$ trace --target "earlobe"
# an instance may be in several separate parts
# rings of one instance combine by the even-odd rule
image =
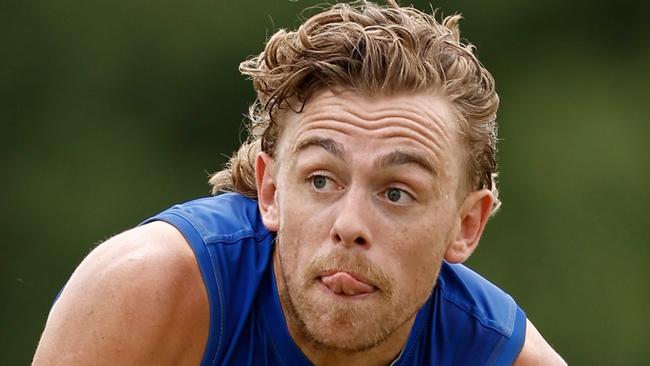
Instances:
[[[257,188],[258,204],[264,225],[271,231],[278,231],[278,214],[276,196],[276,185],[274,173],[275,167],[274,159],[265,152],[259,152],[256,157],[256,184]]]
[[[460,207],[454,234],[445,253],[445,261],[452,263],[462,263],[469,258],[478,245],[481,236],[492,210],[494,199],[492,194],[489,190],[486,189],[470,193]]]

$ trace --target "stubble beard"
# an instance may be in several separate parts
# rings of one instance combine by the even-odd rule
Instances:
[[[359,353],[370,350],[382,344],[393,334],[410,320],[414,318],[431,293],[433,286],[429,286],[427,293],[414,293],[396,296],[394,282],[386,275],[362,257],[353,258],[348,255],[315,256],[306,269],[301,273],[291,272],[291,276],[285,269],[286,260],[279,249],[282,245],[283,236],[280,230],[276,239],[276,249],[280,267],[280,278],[283,283],[279,288],[280,299],[286,314],[297,328],[299,335],[317,349],[347,354]],[[372,281],[379,291],[373,300],[357,303],[333,301],[321,294],[316,276],[319,270],[340,269],[360,274]]]

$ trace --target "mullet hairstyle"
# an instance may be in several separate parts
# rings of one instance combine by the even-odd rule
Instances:
[[[461,42],[459,24],[462,17],[458,14],[445,17],[440,23],[436,19],[436,11],[428,14],[411,7],[401,7],[393,0],[388,0],[385,6],[363,1],[346,4],[335,4],[308,19],[295,31],[279,30],[269,39],[263,52],[242,62],[239,67],[240,72],[252,80],[258,97],[249,109],[248,138],[232,156],[224,169],[212,175],[209,180],[214,194],[233,190],[256,199],[255,162],[257,152],[264,151],[273,157],[281,130],[277,117],[284,111],[300,112],[308,99],[317,89],[343,87],[364,95],[389,95],[401,93],[437,92],[450,102],[458,119],[460,135],[465,147],[466,186],[469,190],[490,189],[495,197],[494,213],[500,205],[496,183],[497,172],[496,155],[497,132],[496,117],[499,101],[492,76],[476,58],[474,45]]]

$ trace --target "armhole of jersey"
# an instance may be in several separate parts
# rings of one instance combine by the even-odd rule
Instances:
[[[509,338],[503,337],[501,342],[498,344],[488,365],[501,366],[511,366],[515,361],[522,349],[525,339],[527,318],[522,309],[517,306],[515,322],[511,336]]]
[[[210,320],[208,337],[201,363],[202,366],[206,366],[213,365],[221,344],[221,337],[223,333],[221,310],[221,299],[219,286],[220,280],[212,269],[213,267],[210,258],[210,254],[199,232],[187,218],[180,214],[171,210],[148,219],[139,225],[143,225],[155,221],[163,221],[169,223],[180,231],[187,241],[193,251],[201,273],[206,290],[208,295]],[[218,342],[214,341],[218,338]]]

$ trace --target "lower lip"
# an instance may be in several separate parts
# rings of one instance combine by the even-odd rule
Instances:
[[[362,300],[367,298],[375,294],[377,290],[376,289],[370,292],[354,295],[348,295],[342,292],[340,293],[336,293],[331,290],[322,282],[320,278],[318,278],[317,281],[321,290],[325,292],[330,295],[332,295],[339,299],[356,300]]]

